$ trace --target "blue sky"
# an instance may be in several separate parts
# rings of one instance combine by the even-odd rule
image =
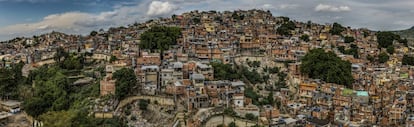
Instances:
[[[20,36],[30,36],[37,35],[53,31],[58,31],[70,34],[86,34],[93,30],[97,30],[101,28],[106,29],[112,26],[120,26],[130,24],[136,22],[142,22],[153,18],[162,17],[168,17],[173,14],[179,14],[183,12],[194,10],[219,10],[217,11],[244,9],[259,9],[270,10],[276,16],[287,16],[293,19],[305,22],[309,20],[319,23],[327,23],[338,22],[346,26],[350,26],[354,28],[358,28],[362,27],[374,30],[390,30],[407,29],[414,25],[414,0],[310,0],[0,0],[0,40],[5,40]]]

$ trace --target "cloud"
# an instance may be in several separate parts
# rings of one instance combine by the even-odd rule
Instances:
[[[318,4],[315,8],[314,10],[320,12],[338,12],[351,11],[351,8],[347,6],[337,6],[325,4]]]
[[[0,39],[9,39],[13,37],[22,36],[29,36],[42,34],[47,33],[52,31],[56,31],[63,32],[69,34],[86,34],[93,30],[102,29],[100,28],[106,29],[110,27],[114,27],[123,26],[135,22],[139,22],[147,20],[151,18],[145,14],[148,8],[148,3],[142,2],[144,3],[137,3],[133,5],[127,6],[118,7],[111,11],[106,11],[98,13],[89,13],[76,11],[72,12],[66,12],[58,14],[53,14],[46,16],[41,20],[37,22],[21,24],[17,24],[4,27],[0,27]]]
[[[178,9],[175,5],[168,2],[156,1],[152,1],[149,6],[149,8],[147,12],[147,15],[152,16],[158,16],[162,15],[169,14],[173,11]]]
[[[77,22],[88,19],[88,17],[91,17],[91,15],[86,13],[76,12],[67,12],[69,13],[55,14],[44,17],[42,21],[34,23],[24,24],[18,24],[5,27],[0,29],[0,34],[11,33],[16,33],[34,32],[42,30],[54,29],[69,28],[74,25],[75,22]]]
[[[295,9],[300,6],[296,4],[281,4],[277,6],[273,6],[272,4],[263,4],[262,7],[264,9],[273,9],[282,10],[291,9]]]
[[[60,0],[0,0],[0,2],[28,2],[32,3],[47,2],[55,2]]]

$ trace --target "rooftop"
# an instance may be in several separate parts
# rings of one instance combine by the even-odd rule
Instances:
[[[192,74],[191,77],[191,79],[198,80],[204,80],[205,78],[203,74]]]

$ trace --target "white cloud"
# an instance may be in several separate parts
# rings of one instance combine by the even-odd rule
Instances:
[[[45,2],[51,2],[60,1],[58,0],[0,0],[0,2],[28,2],[32,3]]]
[[[300,6],[296,4],[281,4],[277,6],[273,6],[272,4],[263,4],[262,7],[264,9],[276,9],[280,10],[291,9],[295,9]]]
[[[102,12],[97,14],[92,13],[78,12],[67,12],[58,14],[54,14],[46,16],[41,20],[33,23],[19,24],[12,25],[0,28],[0,39],[9,39],[13,37],[20,36],[29,36],[42,34],[47,33],[52,31],[56,31],[63,32],[69,34],[86,34],[93,30],[96,30],[102,28],[116,27],[126,25],[138,21],[138,22],[147,20],[152,17],[145,16],[146,11],[148,3],[137,3],[131,6],[126,6],[115,8],[111,11]]]
[[[337,6],[325,4],[319,4],[315,7],[315,11],[322,12],[322,11],[329,12],[338,12],[351,11],[351,8],[347,6]]]
[[[73,26],[76,22],[82,21],[87,19],[92,16],[91,15],[86,13],[76,12],[67,12],[69,13],[55,14],[44,17],[42,21],[34,23],[24,24],[19,24],[8,26],[4,28],[0,28],[0,34],[12,33],[16,33],[35,32],[41,30],[55,29],[66,28]]]
[[[175,5],[168,2],[156,1],[152,1],[149,6],[149,8],[147,12],[147,15],[152,16],[158,16],[162,15],[169,14],[173,11],[178,9]]]
[[[281,4],[279,7],[279,9],[295,9],[300,5],[294,4]]]

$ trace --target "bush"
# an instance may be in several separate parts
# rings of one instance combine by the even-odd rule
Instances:
[[[139,99],[139,109],[142,110],[147,110],[147,109],[149,102],[150,101],[141,99],[140,101]]]
[[[237,114],[232,108],[226,108],[223,113],[226,115],[233,116],[233,117],[238,115]]]
[[[249,66],[250,67],[251,67],[255,68],[260,67],[261,62],[259,61],[249,61],[247,62]]]
[[[246,119],[254,121],[257,121],[257,116],[253,115],[255,114],[247,113],[245,116]]]

